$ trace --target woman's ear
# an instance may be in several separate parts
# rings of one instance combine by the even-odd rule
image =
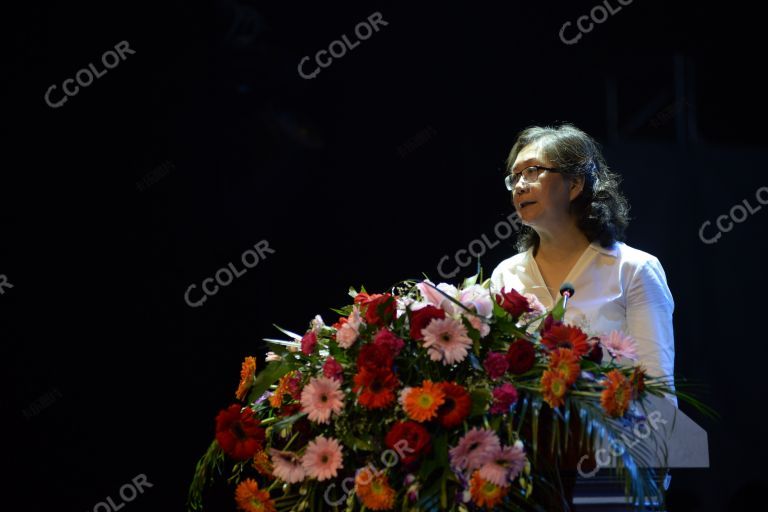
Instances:
[[[569,196],[571,201],[572,201],[579,196],[583,189],[585,181],[585,176],[581,175],[577,176],[574,176],[570,178]]]

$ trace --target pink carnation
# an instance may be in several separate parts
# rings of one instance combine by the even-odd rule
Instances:
[[[498,352],[489,352],[486,357],[483,363],[483,366],[491,379],[495,379],[499,378],[505,374],[509,367],[509,364],[505,355]]]
[[[518,401],[518,394],[516,389],[511,383],[504,383],[504,384],[493,389],[492,393],[494,401],[490,409],[491,414],[500,414],[509,412],[509,407]]]
[[[393,358],[397,356],[403,348],[405,344],[403,340],[398,337],[386,328],[381,328],[376,335],[373,341],[373,344],[384,348]]]
[[[340,381],[343,379],[343,368],[340,363],[331,356],[329,356],[323,365],[323,375],[328,378]]]
[[[317,345],[317,334],[313,331],[309,331],[302,337],[301,342],[301,350],[303,354],[308,355],[313,353]]]

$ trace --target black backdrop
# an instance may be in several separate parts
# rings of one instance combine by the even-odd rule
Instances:
[[[300,332],[316,313],[335,321],[328,308],[344,305],[349,285],[382,291],[400,279],[427,274],[439,280],[438,263],[492,230],[513,211],[502,183],[502,164],[516,133],[527,125],[571,121],[602,142],[609,164],[622,174],[633,217],[627,242],[660,258],[675,298],[676,373],[703,384],[698,395],[722,414],[716,423],[687,411],[709,431],[712,469],[674,471],[669,510],[739,510],[767,484],[762,419],[764,376],[763,292],[768,285],[761,270],[768,209],[764,205],[711,244],[703,243],[699,230],[707,219],[706,238],[716,235],[715,219],[746,199],[756,210],[758,190],[765,186],[764,91],[761,21],[751,5],[670,4],[637,0],[623,6],[617,0],[521,3],[277,5],[241,0],[199,3],[10,5],[3,32],[10,35],[3,81],[6,133],[2,176],[0,272],[13,287],[2,287],[3,411],[8,500],[25,510],[90,510],[140,473],[154,485],[124,510],[181,510],[195,463],[212,438],[214,414],[230,403],[243,355],[264,355],[263,338],[278,335],[272,323]],[[197,308],[185,303],[184,290],[210,276],[263,240],[275,251]],[[45,93],[85,68],[123,40],[135,52],[55,109],[46,104]],[[298,63],[345,35],[353,42],[355,25],[378,12],[387,24],[310,80],[299,76]],[[558,35],[567,21],[566,39],[578,36],[575,20],[600,4],[613,13],[571,45]],[[510,239],[485,252],[480,261],[486,272],[515,251]],[[230,494],[215,510],[231,508]],[[466,266],[455,279],[472,274]]]

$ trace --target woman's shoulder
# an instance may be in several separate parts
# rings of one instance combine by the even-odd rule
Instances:
[[[529,251],[525,251],[516,254],[501,261],[495,268],[492,273],[492,277],[499,274],[505,270],[509,270],[524,264],[526,258]]]
[[[658,258],[652,254],[634,247],[632,247],[623,242],[615,242],[614,247],[621,262],[626,265],[631,267],[638,268],[648,265],[656,266],[660,266],[660,262]]]
[[[525,251],[516,254],[501,261],[494,269],[490,279],[492,288],[497,290],[504,286],[504,282],[516,275],[521,271],[525,272],[526,259],[529,251]],[[507,286],[512,286],[508,284]]]

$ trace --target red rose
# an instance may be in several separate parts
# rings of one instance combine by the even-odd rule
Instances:
[[[385,437],[385,444],[390,448],[396,451],[398,456],[402,457],[402,462],[407,465],[416,462],[424,455],[428,454],[431,450],[430,436],[426,428],[414,421],[396,422]]]
[[[528,302],[528,299],[513,289],[507,292],[503,286],[499,294],[496,294],[495,298],[497,303],[514,318],[518,318],[522,313],[533,311]]]
[[[507,353],[507,360],[509,364],[509,371],[514,374],[521,374],[530,370],[533,366],[535,362],[535,349],[533,344],[526,340],[518,339],[511,344]]]
[[[391,293],[369,295],[365,293],[360,293],[354,298],[354,303],[360,304],[360,308],[364,310],[365,320],[367,324],[381,327],[387,324],[394,319],[396,307],[395,300]]]
[[[426,328],[433,319],[445,319],[445,311],[432,305],[428,305],[420,309],[411,312],[410,329],[410,337],[414,340],[421,340],[425,337],[421,334],[422,329]]]
[[[262,447],[265,437],[265,430],[259,426],[261,421],[253,417],[254,412],[251,408],[247,407],[241,411],[241,405],[234,404],[225,409],[220,411],[216,418],[216,438],[223,451],[233,459],[240,461],[249,459]]]
[[[390,371],[393,363],[393,355],[388,348],[382,345],[378,345],[373,343],[369,343],[362,346],[357,359],[357,365],[360,369],[364,369],[370,372],[384,371],[382,370]]]
[[[374,345],[380,346],[388,351],[392,357],[396,357],[400,352],[404,346],[404,341],[386,328],[381,328],[376,335],[373,341]]]

